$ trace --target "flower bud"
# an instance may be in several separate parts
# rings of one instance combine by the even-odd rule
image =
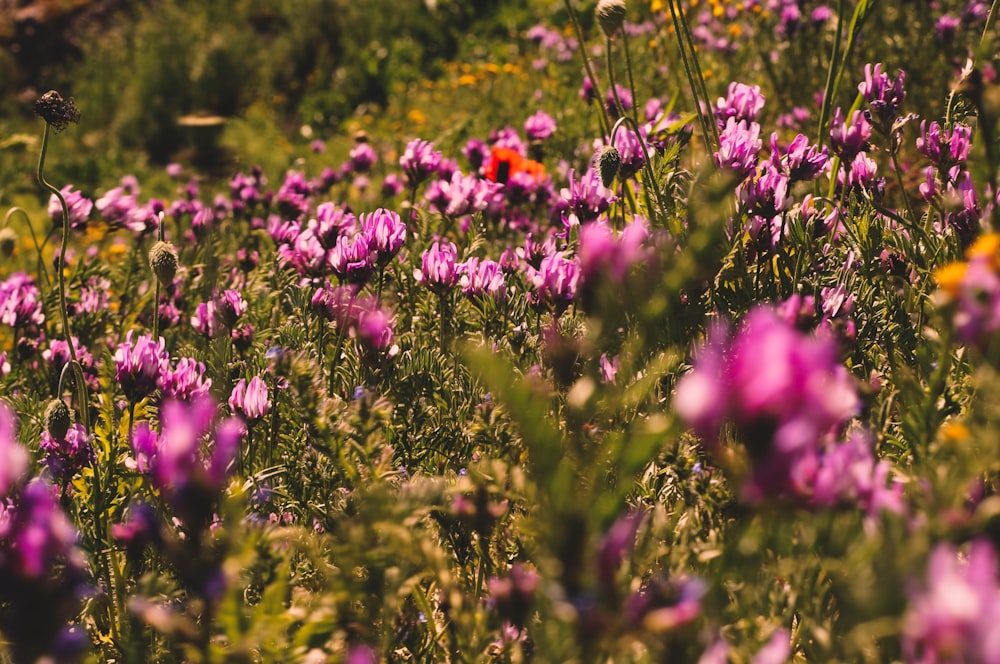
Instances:
[[[601,148],[594,157],[594,164],[597,169],[604,187],[609,188],[613,182],[621,166],[621,155],[616,147],[608,145]]]
[[[45,429],[52,438],[56,440],[65,440],[69,429],[72,423],[72,415],[70,410],[63,400],[59,399],[54,399],[49,402],[44,413],[44,425]]]
[[[177,271],[178,265],[178,258],[176,250],[171,244],[163,241],[158,241],[151,248],[148,255],[150,267],[157,278],[163,286],[167,286],[172,283]]]
[[[621,27],[624,21],[626,13],[626,5],[624,0],[600,0],[596,8],[596,18],[601,29],[605,34],[609,38],[613,37]]]
[[[0,253],[4,257],[10,257],[13,253],[16,247],[18,238],[17,233],[11,228],[7,227],[7,228],[0,229]]]

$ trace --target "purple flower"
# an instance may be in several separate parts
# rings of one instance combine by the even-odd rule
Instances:
[[[510,569],[507,577],[492,577],[487,582],[487,586],[494,605],[499,615],[519,627],[524,627],[527,623],[540,582],[540,577],[535,570],[521,563],[514,563]]]
[[[524,125],[524,131],[530,141],[544,141],[553,135],[557,128],[555,120],[543,111],[539,110],[527,119]]]
[[[450,180],[439,180],[432,182],[427,191],[425,197],[437,211],[451,217],[458,217],[486,210],[497,196],[502,189],[502,184],[482,179],[475,175],[464,176],[460,171],[456,171],[451,176]]]
[[[215,502],[225,486],[232,463],[235,459],[245,430],[238,418],[218,419],[218,407],[212,399],[206,398],[189,403],[165,400],[160,409],[160,432],[155,434],[144,421],[137,426],[132,439],[136,470],[150,476],[153,484],[174,510],[183,525],[189,529],[205,528],[211,520]]]
[[[750,86],[737,82],[731,82],[728,88],[727,97],[719,97],[713,110],[720,128],[727,126],[729,118],[733,118],[736,122],[745,121],[750,124],[756,121],[765,103],[765,99],[762,94],[759,86]]]
[[[70,227],[74,229],[80,229],[85,226],[92,212],[94,205],[92,201],[84,197],[80,191],[74,189],[72,185],[66,185],[60,191],[68,207]],[[57,197],[53,194],[48,201],[48,213],[54,224],[62,224],[62,208]]]
[[[406,227],[397,213],[379,208],[374,212],[360,217],[362,232],[366,237],[369,248],[377,253],[376,263],[380,266],[385,266],[398,254],[405,242],[406,236]]]
[[[349,155],[351,166],[356,173],[368,173],[377,160],[377,153],[371,145],[366,142],[358,142],[350,151]]]
[[[184,401],[192,401],[210,395],[212,380],[206,376],[206,367],[203,363],[187,357],[178,358],[175,368],[167,368],[160,374],[159,385],[164,397]]]
[[[850,163],[858,153],[870,149],[868,144],[872,131],[872,127],[861,111],[854,111],[851,115],[849,120],[845,121],[839,106],[835,111],[831,124],[830,135],[832,149],[841,159],[842,163]]]
[[[941,126],[935,121],[927,125],[925,121],[921,121],[920,134],[916,142],[916,146],[919,152],[929,159],[942,173],[949,171],[953,166],[963,164],[967,161],[971,148],[971,130],[968,126],[961,124],[956,124],[949,130]]]
[[[6,402],[0,400],[0,499],[7,497],[13,487],[17,485],[28,471],[29,459],[27,450],[16,441],[17,418],[14,412]]]
[[[373,307],[362,310],[359,315],[357,323],[357,338],[366,354],[379,354],[388,352],[391,357],[398,349],[393,344],[393,329],[391,317],[379,307]]]
[[[882,64],[878,63],[873,66],[869,63],[864,66],[865,79],[858,87],[860,93],[871,109],[873,124],[877,130],[884,135],[889,135],[894,121],[898,116],[901,107],[906,95],[903,85],[906,74],[900,69],[895,80],[891,79],[887,73],[882,72]]]
[[[563,313],[572,301],[576,294],[580,273],[579,261],[575,258],[568,258],[560,253],[555,253],[544,257],[537,271],[529,267],[529,280],[534,289],[532,296],[533,303],[537,305],[544,305],[552,311],[557,317]]]
[[[23,272],[14,272],[4,281],[0,283],[0,323],[22,330],[34,328],[46,322],[40,294],[33,278]]]
[[[238,290],[225,290],[216,301],[216,311],[219,317],[220,322],[228,329],[233,329],[241,316],[246,312],[248,305]]]
[[[403,188],[403,184],[395,173],[391,173],[386,175],[383,180],[380,192],[383,197],[388,198],[393,198],[399,195]]]
[[[732,169],[744,179],[754,172],[762,143],[760,136],[760,126],[756,122],[738,121],[734,118],[730,118],[727,122],[720,135],[720,148],[714,155],[716,166]]]
[[[126,340],[116,348],[114,358],[116,369],[116,377],[126,397],[131,403],[135,403],[152,393],[156,388],[162,373],[169,369],[169,356],[165,348],[165,342],[162,337],[154,343],[150,335],[141,335],[133,340],[134,331],[130,330],[126,336]]]
[[[623,617],[627,624],[636,628],[643,628],[655,632],[664,632],[674,630],[695,620],[701,613],[701,600],[708,588],[701,579],[694,577],[671,579],[661,575],[650,579],[638,590],[631,593],[625,600],[622,611]]]
[[[248,384],[245,379],[241,378],[234,387],[228,401],[230,407],[234,413],[242,415],[247,422],[252,424],[260,420],[270,411],[271,405],[268,393],[268,388],[264,380],[259,376],[254,376]]]
[[[460,281],[463,293],[469,297],[478,298],[491,298],[499,301],[504,299],[506,295],[506,289],[503,272],[499,264],[491,259],[481,259],[473,257],[457,266],[457,270],[460,275]]]
[[[792,473],[801,460],[812,458],[826,436],[832,434],[859,411],[861,403],[849,373],[837,360],[837,346],[833,338],[804,336],[768,308],[757,308],[749,314],[735,337],[726,341],[721,330],[713,330],[708,346],[696,357],[694,370],[682,378],[676,389],[675,409],[694,429],[711,451],[719,449],[721,429],[726,421],[732,422],[746,446],[753,466],[750,487],[757,493],[768,495],[796,492],[798,488]]]
[[[562,215],[564,225],[568,227],[596,220],[601,214],[607,210],[614,199],[614,195],[611,190],[603,186],[600,175],[591,167],[581,178],[575,180],[573,171],[570,171],[568,187],[560,190],[560,196],[566,208]]]
[[[62,439],[56,439],[47,431],[42,432],[39,447],[42,452],[42,462],[47,468],[53,479],[61,486],[66,487],[71,479],[85,467],[94,461],[95,455],[86,431],[81,424],[73,423]]]
[[[478,172],[486,162],[490,155],[491,149],[486,143],[478,139],[473,138],[469,140],[461,151],[469,163],[471,168],[474,172]]]
[[[454,244],[448,241],[436,240],[430,248],[422,253],[422,268],[414,271],[414,277],[417,281],[436,293],[444,294],[450,291],[457,283],[459,276],[456,266],[457,250]]]
[[[329,264],[334,274],[347,283],[362,285],[366,283],[372,274],[374,267],[373,259],[378,255],[370,246],[370,240],[368,235],[360,232],[353,235],[341,235],[337,240],[336,244],[329,254]]]
[[[616,83],[614,89],[609,88],[606,93],[605,98],[605,107],[609,114],[614,118],[618,118],[620,113],[627,113],[633,106],[633,99],[630,90],[625,86]],[[622,107],[621,111],[619,111],[615,97],[616,91],[618,99],[621,103]]]
[[[815,146],[810,144],[807,137],[799,133],[786,148],[781,148],[778,144],[776,133],[772,133],[770,142],[771,146],[771,163],[774,168],[786,174],[791,182],[814,180],[828,167],[829,157],[825,146],[819,149]]]
[[[997,559],[993,546],[986,540],[975,540],[969,546],[964,556],[948,543],[937,544],[931,554],[925,583],[910,592],[910,605],[903,622],[903,652],[909,662],[1000,662],[1000,591],[997,584]]]
[[[435,173],[440,163],[442,156],[440,152],[435,151],[432,143],[419,139],[414,139],[408,143],[399,161],[408,185],[414,188]]]

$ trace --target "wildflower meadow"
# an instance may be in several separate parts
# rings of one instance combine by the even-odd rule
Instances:
[[[482,662],[772,664],[787,662],[1000,663],[1000,91],[995,0],[570,0],[527,2],[418,1],[36,2],[0,35],[0,220],[0,662]],[[77,21],[65,56],[28,47],[58,20]]]

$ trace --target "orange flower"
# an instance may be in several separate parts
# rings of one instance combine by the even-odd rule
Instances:
[[[516,150],[500,147],[493,147],[489,163],[484,176],[491,181],[503,183],[508,182],[511,176],[519,172],[529,173],[536,181],[542,179],[545,174],[545,168],[541,163],[522,157]]]

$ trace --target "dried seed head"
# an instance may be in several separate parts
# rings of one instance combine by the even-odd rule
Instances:
[[[163,241],[158,241],[151,248],[148,255],[150,266],[154,274],[163,286],[167,286],[172,283],[177,271],[178,265],[178,258],[176,250],[171,243]]]
[[[594,163],[599,173],[602,183],[604,187],[610,187],[621,166],[621,156],[619,151],[614,146],[606,145],[599,150],[594,158]]]
[[[70,124],[80,122],[80,111],[76,108],[73,98],[64,99],[56,90],[50,90],[37,99],[34,103],[34,112],[46,121],[56,132],[60,132]]]
[[[64,440],[72,423],[72,414],[65,402],[60,399],[54,399],[49,402],[46,408],[44,415],[44,423],[45,429],[54,440]]]
[[[625,0],[600,0],[596,8],[596,18],[601,29],[608,38],[613,37],[622,26],[626,15],[626,5]]]
[[[18,239],[17,233],[11,228],[7,227],[7,228],[0,229],[0,255],[6,257],[10,257],[13,253],[16,247]]]

